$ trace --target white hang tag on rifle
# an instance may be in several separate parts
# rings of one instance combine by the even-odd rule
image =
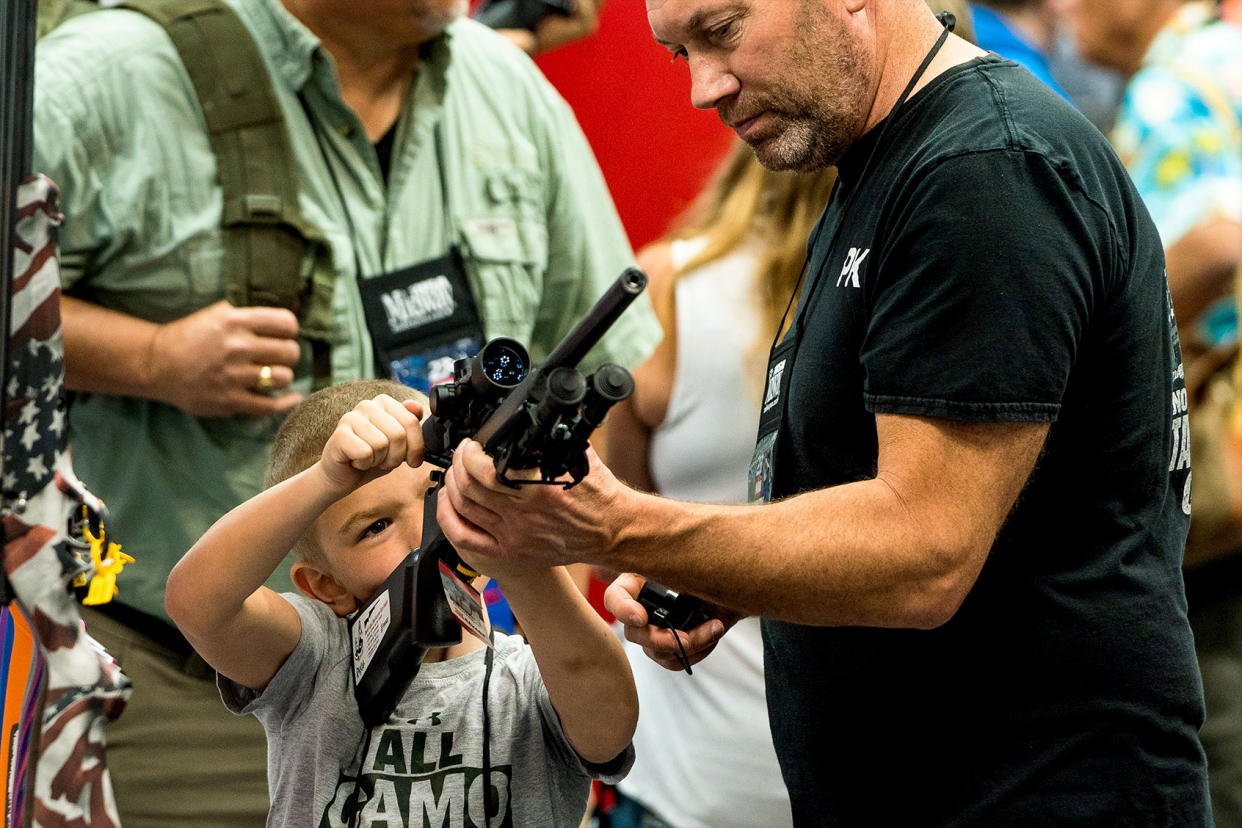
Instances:
[[[466,631],[478,638],[490,647],[495,648],[492,642],[490,621],[483,596],[442,561],[437,561],[446,597],[454,616]]]

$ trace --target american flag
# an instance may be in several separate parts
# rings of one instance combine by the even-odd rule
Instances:
[[[65,441],[64,365],[59,310],[60,293],[53,237],[49,234],[42,240],[29,230],[40,223],[53,228],[61,222],[53,201],[33,199],[19,202],[12,301],[4,425],[5,460],[2,489],[9,502],[27,501],[52,481],[56,454]]]
[[[67,444],[58,262],[55,253],[55,229],[60,225],[55,186],[44,176],[31,176],[19,188],[5,410],[2,488],[4,503],[4,568],[15,600],[34,635],[46,675],[42,709],[34,702],[38,693],[31,694],[22,725],[38,728],[38,757],[20,757],[8,767],[27,766],[35,768],[31,801],[10,795],[9,825],[65,825],[118,826],[119,820],[105,761],[104,724],[120,715],[130,694],[130,684],[110,655],[86,633],[71,587],[74,577],[92,568],[70,527],[84,506],[94,514],[103,514],[102,504],[74,476]],[[10,778],[10,794],[22,791],[24,782]]]

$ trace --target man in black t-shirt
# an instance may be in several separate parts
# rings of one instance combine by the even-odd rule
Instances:
[[[693,660],[709,653],[732,611],[764,617],[765,669],[774,739],[798,824],[1209,825],[1201,725],[1202,691],[1187,622],[1180,563],[1189,517],[1190,475],[1182,363],[1157,233],[1120,163],[1095,128],[1022,69],[943,32],[920,0],[647,0],[655,38],[690,64],[694,105],[713,108],[773,168],[839,167],[839,184],[811,240],[805,282],[789,331],[773,353],[752,474],[752,492],[768,506],[733,507],[678,503],[630,491],[600,465],[574,490],[505,489],[476,443],[458,451],[438,517],[452,543],[479,555],[518,555],[554,563],[583,560],[685,589],[730,610],[679,637]],[[650,626],[635,597],[642,578],[625,574],[609,589],[608,606],[659,662],[675,665],[673,634]]]

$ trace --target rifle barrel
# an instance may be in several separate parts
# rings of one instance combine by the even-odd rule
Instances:
[[[506,438],[541,376],[546,376],[554,369],[560,367],[574,368],[623,312],[645,288],[647,280],[646,274],[638,268],[631,267],[626,269],[595,304],[587,315],[556,347],[543,366],[530,372],[478,429],[474,437],[488,452],[494,454],[498,445]]]
[[[586,316],[566,335],[549,356],[542,369],[546,372],[558,367],[576,367],[614,322],[644,289],[647,282],[647,276],[642,270],[632,267],[626,269],[594,305]]]

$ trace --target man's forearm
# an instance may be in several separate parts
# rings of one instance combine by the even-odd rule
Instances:
[[[159,325],[75,298],[62,296],[61,305],[64,338],[66,385],[70,390],[138,397],[151,397],[151,354]]]
[[[928,627],[938,625],[956,606],[955,592],[964,573],[978,570],[966,561],[968,544],[938,543],[933,535],[920,533],[916,523],[884,483],[873,480],[822,490],[766,506],[733,506],[683,503],[647,495],[619,529],[618,540],[604,564],[618,571],[633,571],[743,614],[814,625],[860,625],[894,627]]]
[[[1049,430],[1046,423],[957,423],[933,418],[881,415],[876,418],[879,453],[876,478],[814,491],[766,506],[722,506],[674,502],[625,488],[592,454],[590,474],[572,490],[532,487],[518,493],[498,482],[493,463],[476,442],[466,442],[457,450],[436,515],[453,546],[481,558],[559,563],[578,561],[643,575],[744,613],[814,625],[933,627],[950,618],[974,583],[999,530],[1031,472]]]
[[[764,506],[719,506],[676,503],[624,490],[614,498],[619,507],[617,520],[610,524],[618,537],[602,563],[615,569],[648,575],[666,584],[749,614],[806,624],[930,628],[950,619],[974,583],[999,530],[1026,481],[1046,438],[1047,426],[1041,423],[956,424],[937,420],[886,415],[876,419],[881,453],[876,478],[814,491]]]

